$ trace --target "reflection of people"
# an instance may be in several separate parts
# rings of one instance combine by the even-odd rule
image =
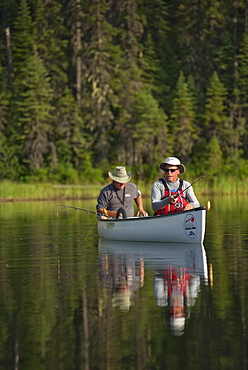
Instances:
[[[106,287],[111,290],[112,298],[112,303],[113,307],[119,307],[123,311],[128,311],[133,304],[134,298],[134,292],[140,288],[144,285],[144,261],[142,258],[138,258],[138,260],[131,255],[131,256],[119,254],[121,255],[106,254],[101,255],[100,261],[101,265],[101,279],[105,284]]]
[[[198,207],[200,205],[195,195],[192,187],[189,182],[178,178],[179,175],[185,173],[185,166],[181,163],[179,159],[175,157],[168,157],[164,162],[160,163],[159,168],[164,171],[164,177],[155,182],[152,187],[152,207],[156,215],[159,215],[189,210]]]
[[[169,306],[170,310],[170,327],[172,335],[184,335],[185,321],[187,314],[187,308],[193,306],[197,297],[200,285],[200,277],[194,274],[190,274],[186,268],[181,268],[174,266],[168,266],[165,270],[155,275],[155,285],[154,287],[157,306]]]
[[[129,182],[131,178],[131,172],[126,173],[126,168],[122,166],[119,166],[115,168],[113,173],[109,172],[108,171],[109,177],[114,181],[102,189],[98,198],[97,201],[98,202],[96,207],[99,214],[116,218],[117,212],[118,209],[123,208],[126,213],[127,217],[133,217],[134,213],[133,200],[134,200],[138,208],[137,216],[148,216],[147,212],[143,208],[142,196],[140,192],[135,184]]]
[[[122,275],[119,279],[118,283],[116,283],[115,290],[113,293],[112,298],[112,306],[114,307],[118,307],[123,311],[128,311],[130,307],[132,304],[133,293],[131,289],[130,289],[128,285],[127,277],[126,275]]]

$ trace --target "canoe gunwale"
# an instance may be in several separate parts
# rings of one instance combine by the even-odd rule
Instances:
[[[138,217],[130,217],[125,219],[121,219],[107,218],[106,219],[98,218],[98,221],[103,222],[121,222],[140,221],[149,220],[153,219],[154,220],[158,218],[160,219],[163,218],[174,217],[179,215],[184,214],[195,212],[203,210],[206,210],[206,207],[202,206],[190,210],[179,212],[166,214],[164,215],[156,216]]]

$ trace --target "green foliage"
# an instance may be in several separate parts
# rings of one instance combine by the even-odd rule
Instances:
[[[19,72],[19,76],[15,79],[14,85],[19,94],[16,94],[15,99],[12,105],[13,115],[16,125],[16,137],[22,153],[21,158],[27,164],[31,171],[42,167],[45,159],[45,155],[49,152],[49,135],[51,130],[52,112],[53,109],[50,103],[52,95],[52,91],[49,84],[49,79],[46,75],[46,71],[41,60],[35,52],[26,59],[26,65],[21,68]],[[18,85],[22,85],[23,86],[19,89]]]
[[[9,99],[10,95],[8,91],[3,89],[4,90],[0,91],[0,132],[4,131],[7,123],[8,121],[8,115]],[[1,71],[0,73],[1,75]]]
[[[81,179],[82,179],[84,183],[92,182],[93,183],[103,182],[104,180],[104,176],[105,178],[107,173],[106,166],[106,162],[102,161],[101,163],[101,167],[94,167],[92,163],[92,157],[88,152],[85,156],[83,170],[81,174]]]
[[[13,26],[13,63],[16,70],[25,63],[29,55],[33,53],[35,43],[34,32],[34,27],[31,16],[30,11],[30,7],[27,0],[21,0],[20,3],[17,16]]]
[[[2,25],[0,43],[0,108],[1,156],[0,173],[3,178],[28,180],[35,178],[45,181],[56,176],[56,181],[81,182],[83,176],[86,181],[104,181],[109,164],[123,164],[134,170],[140,180],[149,180],[155,176],[158,163],[171,153],[181,159],[187,166],[192,177],[209,167],[215,152],[222,158],[222,171],[227,175],[248,159],[248,119],[247,60],[248,50],[245,1],[241,0],[234,3],[198,1],[165,2],[161,0],[123,0],[110,2],[105,0],[84,1],[32,0],[1,1],[0,10]]]
[[[131,133],[133,141],[133,145],[137,164],[145,163],[151,166],[156,162],[159,161],[160,155],[164,156],[165,152],[158,150],[163,146],[168,148],[169,142],[169,136],[167,132],[167,117],[159,106],[149,90],[149,89],[143,87],[142,92],[134,94],[133,98],[135,109],[132,118],[133,124],[131,129]],[[142,168],[137,165],[137,175],[143,177]]]
[[[57,176],[53,176],[54,178],[63,183],[65,183],[74,184],[79,183],[79,173],[73,167],[72,163],[68,162],[63,163],[65,164],[59,164],[57,171],[56,170]]]
[[[17,147],[14,145],[9,145],[9,143],[6,137],[1,133],[0,134],[0,179],[4,179],[7,178],[13,180],[19,180],[23,171],[23,169],[19,162],[17,154]]]
[[[210,141],[207,147],[208,157],[205,164],[205,169],[207,172],[210,178],[211,178],[217,175],[222,172],[223,166],[223,162],[222,153],[219,142],[216,136],[213,136]]]
[[[220,136],[219,131],[223,126],[227,119],[226,112],[226,107],[224,103],[224,100],[227,94],[227,92],[225,88],[221,82],[216,72],[214,72],[210,80],[210,87],[208,88],[207,95],[205,111],[205,123],[211,135],[210,137],[214,135]]]
[[[173,138],[174,149],[177,154],[181,159],[183,161],[187,160],[190,156],[194,143],[197,138],[195,124],[195,116],[193,100],[184,76],[183,72],[180,72],[177,84],[176,95],[173,101],[173,104],[171,116],[169,124],[170,124],[170,128]]]

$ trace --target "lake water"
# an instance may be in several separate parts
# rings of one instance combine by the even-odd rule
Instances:
[[[62,204],[95,211],[95,201],[40,202],[0,203],[0,291],[1,295],[0,316],[0,369],[22,369],[26,370],[49,369],[122,369],[185,369],[203,370],[208,369],[247,369],[248,269],[248,198],[216,197],[211,200],[211,209],[207,214],[207,225],[204,246],[142,243],[117,243],[100,241],[97,232],[96,215],[55,206]],[[144,200],[145,208],[151,215],[150,200]],[[199,198],[203,206],[208,200]]]

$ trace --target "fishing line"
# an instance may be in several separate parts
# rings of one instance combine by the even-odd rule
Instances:
[[[85,237],[84,241],[85,239],[86,241],[88,237],[91,233],[93,229],[94,228],[95,228],[97,221],[98,220],[96,220],[92,227],[91,227],[89,231]]]
[[[92,213],[97,215],[101,215],[102,216],[101,214],[88,210],[75,207],[63,205],[56,205],[58,206],[66,208],[71,208],[76,210],[80,210],[84,211],[88,213]],[[92,227],[91,227],[89,231],[86,235],[84,239],[85,240],[87,240],[88,237],[91,233],[97,222],[97,220],[96,220]]]

